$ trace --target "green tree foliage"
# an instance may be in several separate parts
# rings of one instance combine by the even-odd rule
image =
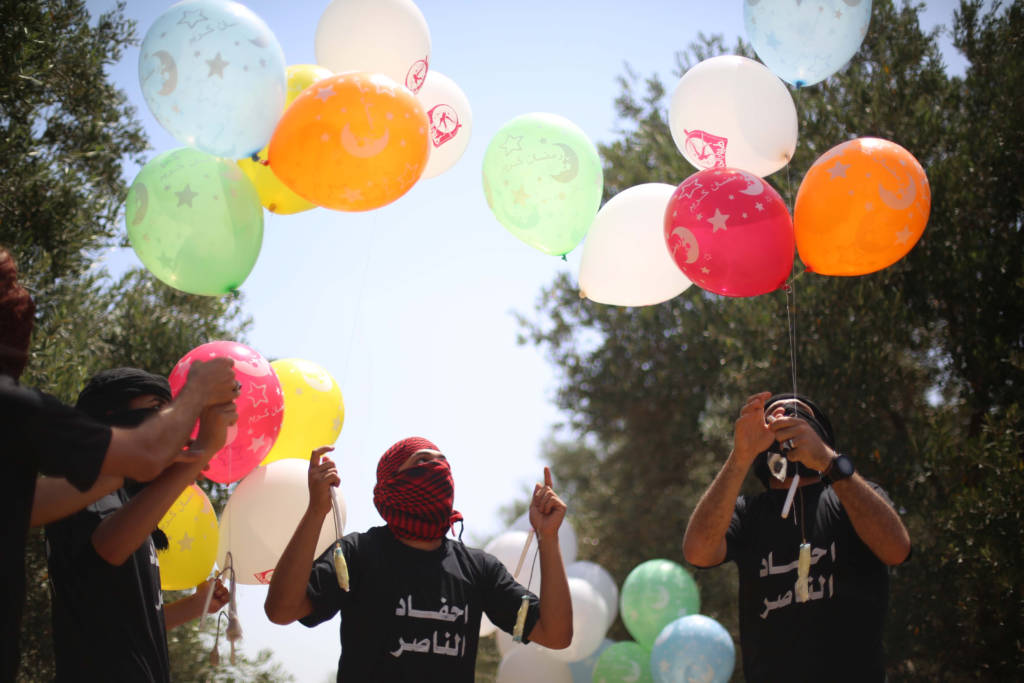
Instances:
[[[1021,172],[1024,153],[1024,1],[1005,6],[963,1],[951,20],[954,43],[969,63],[962,78],[945,72],[934,33],[919,28],[919,6],[876,0],[866,41],[848,67],[822,84],[794,92],[801,127],[797,151],[791,164],[769,179],[791,206],[801,177],[819,155],[851,137],[881,136],[911,150],[928,172],[932,191],[931,219],[922,239],[906,258],[878,273],[849,279],[806,274],[798,260],[788,290],[748,299],[729,299],[692,288],[670,302],[645,308],[607,307],[580,299],[574,283],[563,275],[541,294],[535,319],[523,319],[524,338],[543,347],[562,376],[557,401],[568,417],[546,449],[580,537],[580,556],[606,566],[620,583],[635,565],[660,556],[682,562],[681,542],[688,516],[731,448],[732,425],[745,398],[756,391],[793,389],[813,397],[831,414],[841,446],[865,476],[884,485],[902,511],[914,543],[913,558],[895,571],[886,643],[891,680],[1010,680],[1024,672],[1022,634],[1024,563],[1020,546],[1024,413],[1024,245]],[[643,182],[681,183],[693,171],[672,144],[667,122],[666,88],[658,78],[627,74],[617,106],[625,126],[618,139],[603,147],[607,196]],[[697,571],[704,611],[725,624],[738,640],[735,570]],[[721,38],[702,36],[679,60],[680,70],[725,50]],[[628,638],[620,623],[611,636]],[[751,55],[741,44],[729,52]]]
[[[72,402],[87,378],[104,367],[135,366],[166,375],[189,349],[215,338],[243,339],[249,325],[239,297],[217,299],[187,295],[165,286],[140,269],[112,279],[98,263],[99,256],[123,243],[122,210],[126,194],[125,163],[140,162],[147,143],[142,129],[124,95],[108,79],[104,68],[120,59],[125,48],[136,40],[134,23],[124,17],[124,3],[92,21],[82,0],[0,0],[0,129],[0,160],[0,243],[11,250],[38,307],[30,364],[22,380]],[[177,681],[276,681],[290,678],[263,651],[253,658],[239,657],[237,666],[228,665],[225,646],[221,668],[210,667],[208,656],[215,621],[210,619],[206,633],[200,634],[195,623],[171,631],[172,672]],[[28,681],[54,679],[46,564],[41,531],[31,533],[27,550],[28,593],[23,626],[21,678]],[[204,483],[218,509],[224,504],[226,486]]]

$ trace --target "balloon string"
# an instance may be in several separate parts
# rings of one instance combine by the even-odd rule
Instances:
[[[796,346],[797,335],[796,324],[796,304],[795,281],[802,273],[791,276],[785,288],[791,368],[792,392],[795,397],[797,393],[797,379]],[[787,198],[789,198],[791,219],[795,219],[795,200],[793,196],[791,176],[792,157],[786,165]],[[799,115],[798,107],[800,90],[797,86],[794,96],[794,105]]]

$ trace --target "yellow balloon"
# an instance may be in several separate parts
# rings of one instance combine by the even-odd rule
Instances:
[[[280,383],[284,399],[284,415],[280,431],[274,444],[260,466],[287,458],[308,459],[312,450],[319,446],[332,444],[338,439],[344,420],[344,406],[341,390],[334,378],[322,367],[310,361],[299,359],[281,359],[270,363]]]
[[[271,212],[279,214],[293,214],[315,208],[315,204],[299,196],[279,180],[267,163],[268,151],[265,146],[258,154],[260,161],[249,159],[237,160],[239,166],[256,187],[262,205]],[[332,75],[331,71],[321,66],[312,64],[289,65],[286,70],[287,80],[286,102],[285,109],[305,89],[317,81]]]
[[[195,483],[185,489],[164,515],[158,525],[168,538],[169,548],[158,551],[162,590],[184,590],[193,588],[205,580],[214,566],[219,538],[219,529],[216,514],[205,492]]]

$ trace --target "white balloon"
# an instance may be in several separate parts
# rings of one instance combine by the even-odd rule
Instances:
[[[566,573],[568,577],[581,579],[591,584],[598,593],[604,599],[608,609],[607,623],[606,628],[611,626],[617,616],[618,611],[619,589],[610,573],[598,564],[588,561],[576,561],[566,566]]]
[[[481,639],[494,633],[499,629],[491,622],[485,612],[481,617],[481,621],[479,635]]]
[[[575,560],[577,555],[577,537],[573,527],[567,516],[563,520],[559,530],[559,544],[562,556],[563,564],[567,565]],[[528,531],[532,528],[529,519],[529,513],[528,511],[519,516],[511,526],[510,529]],[[532,550],[527,560],[531,559],[533,555]],[[526,570],[524,567],[524,574]]]
[[[598,303],[625,306],[640,306],[657,304],[675,297],[692,284],[676,264],[666,245],[664,234],[664,217],[667,205],[676,187],[662,183],[648,183],[629,188],[612,197],[599,211],[587,234],[580,265],[579,282],[581,295]]]
[[[521,683],[525,682],[546,683],[572,683],[572,675],[567,663],[549,658],[531,648],[516,648],[504,657],[499,666],[495,683]]]
[[[515,571],[521,557],[529,534],[523,530],[514,529],[502,533],[493,539],[484,547],[484,551],[493,555],[502,562],[510,574],[515,575]],[[535,539],[531,538],[530,545],[523,562],[520,574],[517,578],[518,582],[536,594],[539,592],[541,576],[539,558],[535,560],[538,551]]]
[[[591,584],[583,579],[570,577],[568,581],[573,614],[573,639],[568,647],[560,650],[550,649],[531,642],[525,645],[515,642],[511,636],[503,631],[497,631],[497,644],[499,652],[505,656],[518,649],[537,650],[546,657],[565,662],[574,662],[584,659],[600,647],[607,631],[607,616],[608,610],[605,600]]]
[[[255,585],[268,583],[278,560],[299,522],[308,504],[308,491],[307,484],[308,462],[297,459],[283,459],[255,469],[238,484],[225,506],[220,523],[220,534],[217,555],[219,567],[225,567],[227,551],[231,552],[237,583]],[[340,491],[335,488],[342,528],[336,532],[333,515],[327,516],[321,529],[316,548],[317,557],[345,532],[346,506]]]
[[[679,81],[672,96],[669,111],[670,130],[675,144],[689,162],[699,169],[726,167],[742,169],[763,177],[777,171],[789,162],[795,149],[798,132],[796,110],[791,95],[781,80],[761,63],[741,56],[727,55],[704,60],[687,71]]]
[[[384,74],[416,93],[420,90],[428,73],[431,43],[429,28],[419,8],[410,0],[333,0],[320,17],[315,34],[314,44],[317,63],[336,73],[348,71],[361,71]]]
[[[472,128],[472,114],[468,98],[453,80],[437,71],[430,70],[418,95],[430,121],[430,157],[421,178],[433,178],[451,168],[462,156],[469,142]]]

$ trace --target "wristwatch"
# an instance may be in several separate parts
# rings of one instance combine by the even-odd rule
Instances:
[[[821,473],[821,477],[824,482],[829,485],[849,477],[855,472],[853,461],[847,455],[839,454],[834,458],[826,469]]]

